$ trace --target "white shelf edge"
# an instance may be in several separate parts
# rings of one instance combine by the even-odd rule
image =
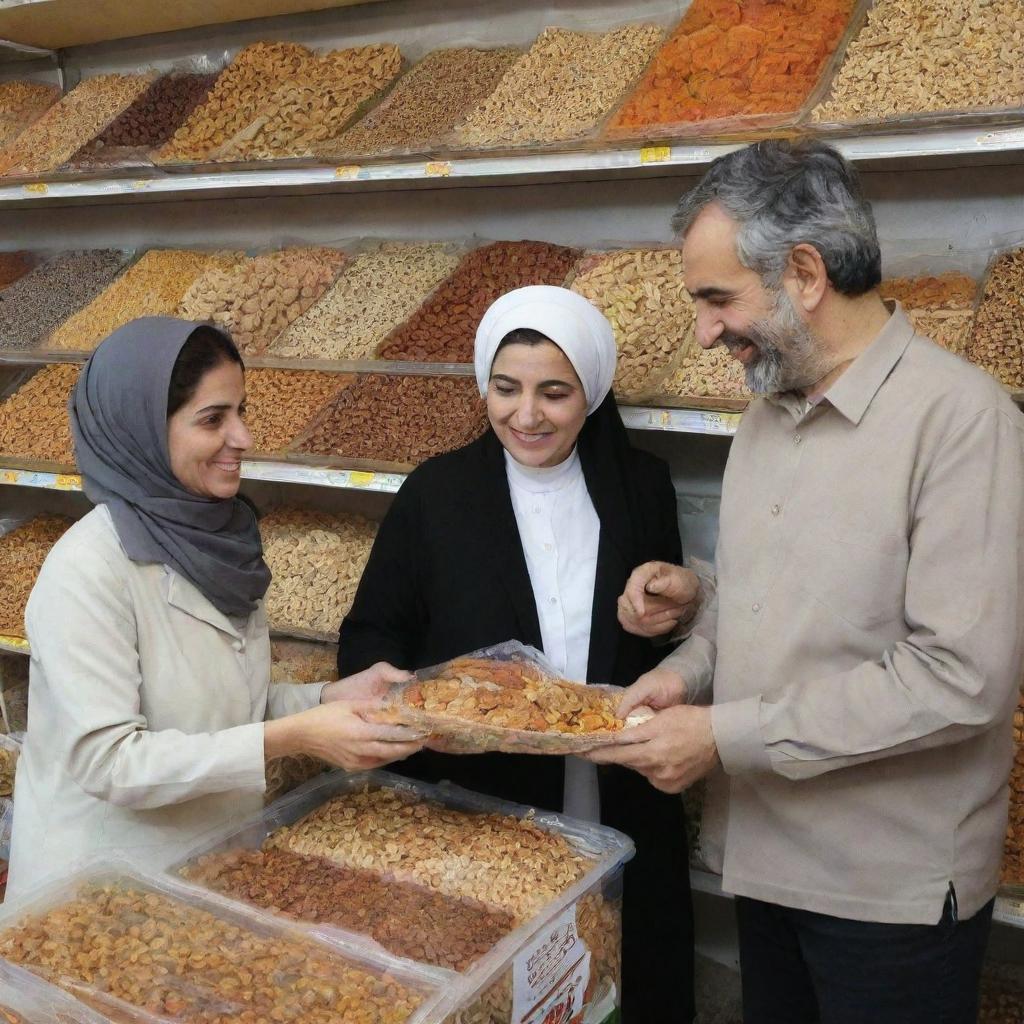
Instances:
[[[724,436],[735,435],[742,414],[738,412],[726,412],[709,410],[677,409],[619,405],[619,411],[625,425],[628,429],[664,431]]]
[[[283,194],[306,191],[367,190],[396,185],[423,186],[500,184],[534,178],[565,178],[638,173],[698,172],[714,159],[749,143],[753,139],[723,143],[685,143],[570,152],[407,160],[334,166],[265,168],[166,174],[143,168],[133,177],[3,183],[0,178],[0,204],[40,205],[65,203],[184,199],[215,196]],[[1011,126],[977,125],[899,133],[835,138],[822,135],[853,161],[875,161],[961,157],[971,160],[986,156],[1018,153],[1024,161],[1024,123]]]

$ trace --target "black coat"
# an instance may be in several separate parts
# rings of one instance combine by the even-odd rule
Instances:
[[[340,629],[338,666],[342,677],[382,660],[413,671],[511,638],[542,648],[537,611],[509,491],[502,446],[490,430],[482,438],[457,451],[429,460],[408,477],[383,521],[350,612]],[[628,634],[618,625],[616,603],[634,566],[650,559],[681,562],[675,496],[667,466],[653,455],[629,448],[630,478],[634,491],[626,504],[616,474],[603,472],[607,464],[586,458],[581,448],[586,483],[601,522],[588,667],[588,682],[629,685],[665,655],[651,641]],[[447,778],[473,789],[547,809],[561,809],[562,760],[522,755],[483,755],[469,758],[425,753],[396,768],[429,779]]]
[[[422,464],[404,483],[382,524],[350,612],[340,627],[339,668],[342,677],[382,660],[414,671],[512,638],[542,648],[537,611],[507,482],[503,448],[490,430],[474,444]],[[685,818],[680,798],[657,792],[640,774],[615,766],[600,766],[601,821],[632,836],[638,852],[626,869],[623,911],[622,1019],[649,1024],[684,1024],[693,1018],[693,928]],[[659,662],[666,651],[620,629],[616,603],[633,568],[647,560],[681,561],[675,495],[665,463],[631,447],[611,396],[589,419],[578,441],[586,484],[601,523],[587,676],[589,682],[628,685]],[[424,751],[392,769],[430,782],[446,778],[472,790],[544,809],[561,809],[563,798],[563,758],[504,754],[456,756]]]

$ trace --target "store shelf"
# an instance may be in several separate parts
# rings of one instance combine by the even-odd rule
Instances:
[[[620,413],[627,429],[652,430],[726,436],[731,436],[736,433],[741,417],[740,412],[725,412],[710,410],[686,409],[672,409],[634,406],[620,406]]]
[[[678,144],[578,152],[466,157],[447,160],[418,160],[329,167],[276,168],[180,174],[140,173],[133,177],[0,184],[0,202],[9,207],[173,201],[200,198],[234,198],[382,190],[393,188],[477,187],[488,184],[504,185],[563,180],[589,180],[702,172],[712,160],[747,143]],[[1002,128],[980,126],[834,139],[833,143],[851,159],[861,163],[925,163],[936,160],[951,166],[991,162],[1024,162],[1024,123]]]
[[[221,23],[358,5],[378,0],[177,0],[173,4],[160,0],[88,0],[24,0],[17,4],[0,7],[0,38],[31,46],[52,49],[65,48],[142,35],[180,30]]]
[[[4,652],[21,654],[30,655],[30,648],[27,640],[20,637],[5,635],[0,635],[0,652]]]

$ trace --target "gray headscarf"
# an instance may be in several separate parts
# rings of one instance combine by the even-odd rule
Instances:
[[[199,497],[186,490],[172,472],[168,444],[167,415],[168,392],[174,365],[183,346],[197,327],[216,327],[169,317],[146,317],[132,321],[105,338],[86,363],[68,403],[76,455],[86,494],[95,504],[106,503],[125,553],[135,562],[167,564],[192,583],[225,615],[249,615],[269,586],[271,574],[262,556],[262,546],[256,516],[249,504],[237,497],[223,500]]]

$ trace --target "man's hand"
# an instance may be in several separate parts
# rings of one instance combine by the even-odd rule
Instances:
[[[647,562],[634,569],[617,604],[618,620],[626,631],[641,636],[651,638],[669,634],[681,623],[686,623],[696,614],[700,595],[699,578],[690,570],[664,562]]]
[[[640,725],[623,730],[618,743],[592,751],[582,756],[596,764],[619,764],[633,769],[645,776],[654,787],[666,793],[678,793],[710,772],[718,762],[718,755],[711,724],[711,708],[680,705],[657,712],[654,717]]]
[[[657,711],[685,703],[687,692],[686,682],[681,675],[667,668],[657,667],[638,678],[635,683],[626,689],[620,701],[617,711],[619,717],[625,720],[637,707],[647,707]]]
[[[385,662],[379,662],[369,668],[344,679],[327,684],[321,692],[321,704],[342,700],[359,700],[383,697],[393,684],[404,682],[412,677],[410,673],[396,668]]]

